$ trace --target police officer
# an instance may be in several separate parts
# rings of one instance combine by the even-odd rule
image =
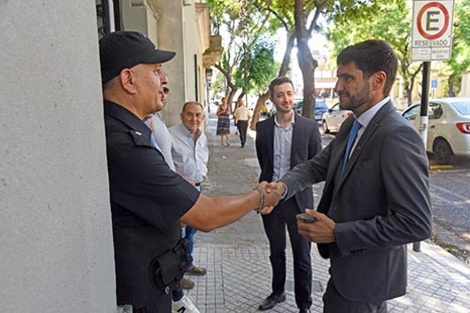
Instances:
[[[151,130],[142,122],[145,118],[163,108],[161,83],[162,64],[172,59],[176,53],[156,49],[153,43],[139,32],[120,31],[108,34],[99,41],[104,104],[110,196],[113,227],[118,305],[131,304],[135,313],[171,313],[171,294],[169,289],[173,283],[181,278],[187,256],[185,242],[181,240],[180,222],[203,231],[209,231],[236,221],[253,209],[268,214],[271,208],[264,208],[273,204],[277,196],[264,194],[264,182],[253,190],[237,196],[207,197],[167,166],[161,153],[156,149]]]

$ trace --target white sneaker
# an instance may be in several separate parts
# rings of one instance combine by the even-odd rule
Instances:
[[[186,295],[184,295],[179,301],[173,302],[173,312],[176,313],[200,313],[200,312],[195,306],[190,298]]]

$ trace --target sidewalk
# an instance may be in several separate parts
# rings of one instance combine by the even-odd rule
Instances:
[[[264,298],[270,294],[271,274],[269,259],[269,248],[260,217],[253,212],[234,224],[208,233],[199,232],[196,238],[194,255],[197,265],[207,267],[207,275],[202,277],[190,276],[196,286],[193,290],[187,291],[201,312],[212,313],[243,313],[258,312],[258,306]],[[438,246],[427,240],[421,243],[421,252],[415,253],[409,244],[408,265],[408,292],[406,296],[388,301],[388,312],[424,313],[437,312],[456,313],[470,312],[470,267]],[[209,143],[210,154],[209,175],[203,185],[203,192],[209,195],[234,194],[249,191],[256,185],[259,172],[254,145],[253,132],[248,137],[246,147],[241,150],[238,137],[234,135],[235,127],[232,127],[231,146],[227,147],[220,146],[220,137],[215,135],[216,120],[214,113],[210,113],[206,133]],[[322,313],[322,295],[328,279],[329,260],[321,259],[314,244],[312,250],[313,279],[312,312]],[[289,245],[286,250],[288,264],[286,288],[287,300],[268,312],[298,312],[294,299],[293,284],[292,255]],[[321,185],[314,188],[315,202],[319,202]]]

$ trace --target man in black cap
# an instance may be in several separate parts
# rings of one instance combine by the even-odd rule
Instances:
[[[180,221],[202,231],[209,231],[234,222],[253,210],[268,214],[278,195],[264,193],[265,181],[254,189],[241,195],[209,197],[202,194],[181,176],[170,170],[161,153],[156,149],[151,131],[142,120],[163,108],[160,78],[162,74],[161,64],[172,59],[176,53],[155,49],[154,43],[138,32],[121,31],[108,34],[100,40],[100,53],[104,106],[110,195],[115,255],[117,298],[118,305],[132,304],[134,313],[171,313],[171,289],[181,278],[186,267],[187,257],[187,241],[181,239]]]

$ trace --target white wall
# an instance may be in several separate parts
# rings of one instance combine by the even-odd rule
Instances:
[[[48,312],[116,312],[113,250],[106,162],[98,51],[95,0],[70,1],[56,0],[0,0],[0,143],[0,213],[1,217],[0,236],[0,312]]]

